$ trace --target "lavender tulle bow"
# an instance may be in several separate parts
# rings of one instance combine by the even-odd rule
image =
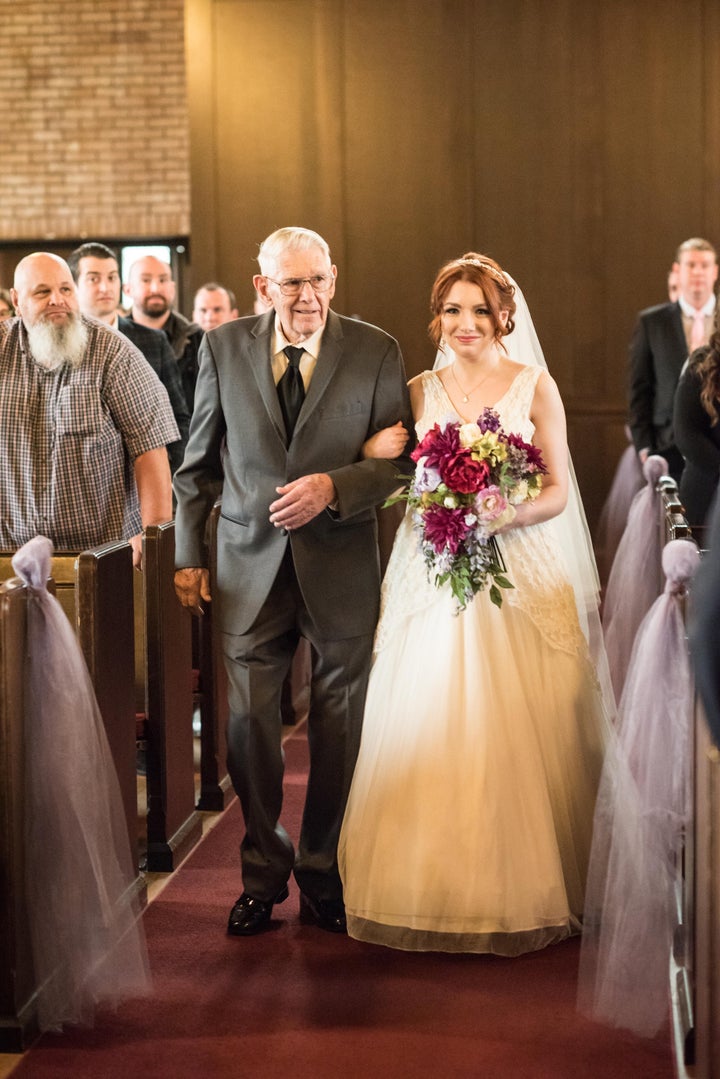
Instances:
[[[148,993],[150,981],[144,935],[133,890],[134,873],[119,784],[84,658],[70,623],[56,599],[46,590],[51,565],[52,543],[38,535],[17,552],[11,564],[30,592],[25,679],[25,790],[26,887],[40,1030],[59,1029],[66,1023],[91,1023],[97,1006]]]
[[[678,540],[668,543],[661,554],[666,588],[647,614],[637,634],[620,703],[618,725],[609,742],[597,800],[586,897],[578,999],[580,1010],[600,1021],[647,1036],[655,1035],[666,1020],[669,997],[669,959],[677,920],[675,894],[678,859],[692,810],[691,783],[694,688],[685,634],[682,597],[699,564],[699,553],[692,541]]]
[[[662,541],[659,525],[658,504],[655,487],[659,478],[667,472],[667,463],[663,457],[653,455],[648,458],[643,467],[645,485],[636,495],[630,507],[626,526],[618,545],[609,576],[604,598],[602,621],[609,668],[617,702],[619,703],[627,672],[629,659],[638,627],[661,590],[660,565]]]

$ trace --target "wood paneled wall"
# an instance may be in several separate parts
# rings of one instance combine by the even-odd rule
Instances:
[[[191,283],[215,276],[237,291],[241,308],[252,303],[251,279],[258,243],[277,226],[302,223],[327,237],[340,271],[334,307],[378,324],[399,338],[410,376],[431,364],[433,352],[426,335],[429,289],[439,264],[471,248],[490,253],[518,279],[526,293],[548,360],[566,401],[570,442],[591,522],[595,520],[623,445],[627,346],[637,310],[664,299],[666,274],[678,242],[700,234],[720,245],[720,7],[715,0],[473,0],[187,0],[188,85],[191,116],[192,218]]]

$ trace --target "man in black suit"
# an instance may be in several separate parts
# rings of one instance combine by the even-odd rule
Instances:
[[[69,256],[68,263],[77,286],[81,314],[101,320],[129,339],[144,356],[166,389],[180,434],[180,440],[167,446],[170,466],[173,474],[182,462],[188,437],[190,417],[182,386],[179,370],[166,336],[160,331],[149,329],[119,315],[121,281],[116,253],[104,244],[91,242],[82,245]]]
[[[716,299],[714,289],[718,274],[717,251],[708,241],[700,238],[690,238],[679,246],[676,256],[679,292],[678,300],[640,311],[630,347],[630,375],[629,422],[634,444],[642,462],[651,454],[661,454],[668,462],[670,474],[678,481],[683,471],[683,458],[674,443],[672,424],[674,395],[681,370],[689,353],[708,342],[712,329]]]
[[[176,590],[183,605],[197,611],[210,598],[204,525],[222,486],[214,595],[229,681],[228,768],[242,805],[246,831],[241,847],[244,891],[229,914],[228,933],[251,936],[266,928],[274,905],[288,897],[287,882],[292,871],[301,890],[301,917],[329,931],[345,932],[345,917],[337,859],[338,836],[358,748],[374,630],[379,612],[380,574],[375,507],[396,489],[412,466],[407,457],[385,460],[362,458],[363,443],[378,430],[401,421],[409,432],[413,426],[403,362],[397,342],[380,329],[331,311],[337,271],[324,238],[306,229],[288,228],[273,233],[261,246],[254,281],[268,312],[230,321],[209,331],[203,340],[192,430],[184,463],[176,476]],[[301,635],[312,644],[312,676],[308,730],[311,763],[298,853],[279,821],[283,773],[280,714],[281,687]]]

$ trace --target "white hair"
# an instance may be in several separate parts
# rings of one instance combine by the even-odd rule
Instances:
[[[258,262],[262,276],[271,276],[275,271],[280,256],[287,251],[305,251],[318,248],[323,252],[331,263],[330,249],[326,241],[317,233],[311,230],[299,227],[285,227],[275,231],[262,242],[259,249]]]

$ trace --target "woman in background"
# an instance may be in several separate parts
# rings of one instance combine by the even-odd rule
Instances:
[[[673,419],[676,443],[685,460],[679,491],[689,524],[697,528],[704,526],[720,477],[720,327],[716,308],[715,326],[708,345],[693,351],[681,375],[676,392]]]

